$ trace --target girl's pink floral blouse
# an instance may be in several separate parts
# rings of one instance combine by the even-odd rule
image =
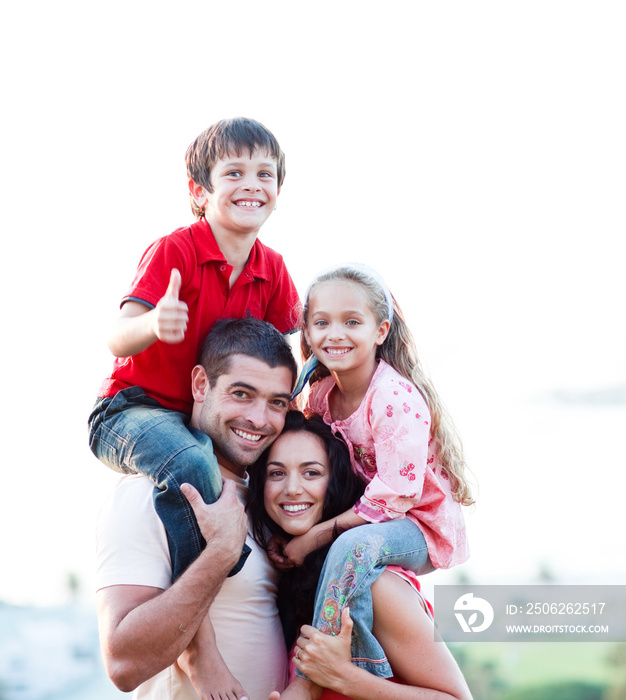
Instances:
[[[305,414],[318,413],[335,432],[340,432],[350,449],[353,468],[369,482],[363,496],[355,506],[354,511],[369,522],[381,522],[407,516],[416,523],[424,535],[432,564],[437,568],[448,568],[464,562],[469,556],[464,520],[460,504],[452,499],[448,476],[441,470],[430,434],[430,414],[425,401],[418,389],[381,359],[365,396],[358,409],[345,420],[333,421],[329,408],[328,396],[335,385],[333,377],[326,377],[312,385]]]

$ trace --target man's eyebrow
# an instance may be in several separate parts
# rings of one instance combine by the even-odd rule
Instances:
[[[242,388],[247,390],[253,393],[258,393],[258,389],[254,386],[246,383],[242,381],[234,381],[229,385],[229,389]],[[291,398],[291,393],[277,393],[272,395],[273,398],[285,398],[288,402]]]
[[[242,381],[233,381],[229,386],[229,388],[244,388],[248,390],[256,393],[257,391],[256,387],[253,386]]]

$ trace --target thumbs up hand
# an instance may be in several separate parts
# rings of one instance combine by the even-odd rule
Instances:
[[[174,268],[171,272],[169,285],[164,296],[160,300],[154,310],[154,331],[158,339],[167,344],[178,344],[184,340],[188,322],[188,309],[187,304],[179,300],[181,284],[181,276],[179,270]]]

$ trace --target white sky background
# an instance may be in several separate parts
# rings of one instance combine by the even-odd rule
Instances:
[[[262,241],[282,252],[301,292],[320,267],[344,260],[359,260],[378,267],[406,312],[425,364],[459,427],[480,486],[479,505],[467,516],[473,556],[464,571],[479,583],[529,579],[544,563],[569,582],[589,573],[624,583],[623,522],[625,406],[562,405],[548,398],[553,390],[588,391],[625,385],[624,256],[626,161],[626,7],[620,2],[315,2],[127,2],[15,3],[0,19],[3,100],[1,138],[3,265],[2,495],[0,501],[0,601],[50,603],[63,601],[66,572],[77,572],[89,594],[92,583],[94,522],[99,503],[116,478],[87,449],[86,420],[100,382],[112,365],[104,339],[141,254],[151,241],[190,221],[183,155],[194,136],[221,117],[241,115],[258,118],[275,133],[287,155],[287,177],[276,212],[262,230]]]

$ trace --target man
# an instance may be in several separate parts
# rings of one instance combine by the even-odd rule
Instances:
[[[251,700],[265,700],[272,690],[282,690],[286,681],[286,653],[276,606],[276,573],[264,554],[248,536],[252,552],[241,572],[231,578],[225,578],[238,559],[248,528],[241,502],[246,490],[246,470],[281,432],[297,370],[288,342],[269,324],[253,318],[219,321],[210,332],[202,352],[201,363],[192,370],[193,407],[190,426],[209,435],[226,484],[218,502],[207,506],[190,484],[183,489],[192,506],[207,545],[198,559],[170,587],[171,567],[165,531],[153,507],[151,483],[139,474],[123,478],[102,513],[98,534],[97,604],[102,649],[108,674],[120,689],[127,691],[138,687],[135,698],[178,700],[198,697],[187,675],[181,671],[178,660],[193,677],[195,686],[213,687],[216,664],[196,665],[198,647],[206,637],[204,618],[209,610],[217,648],[229,670]]]

